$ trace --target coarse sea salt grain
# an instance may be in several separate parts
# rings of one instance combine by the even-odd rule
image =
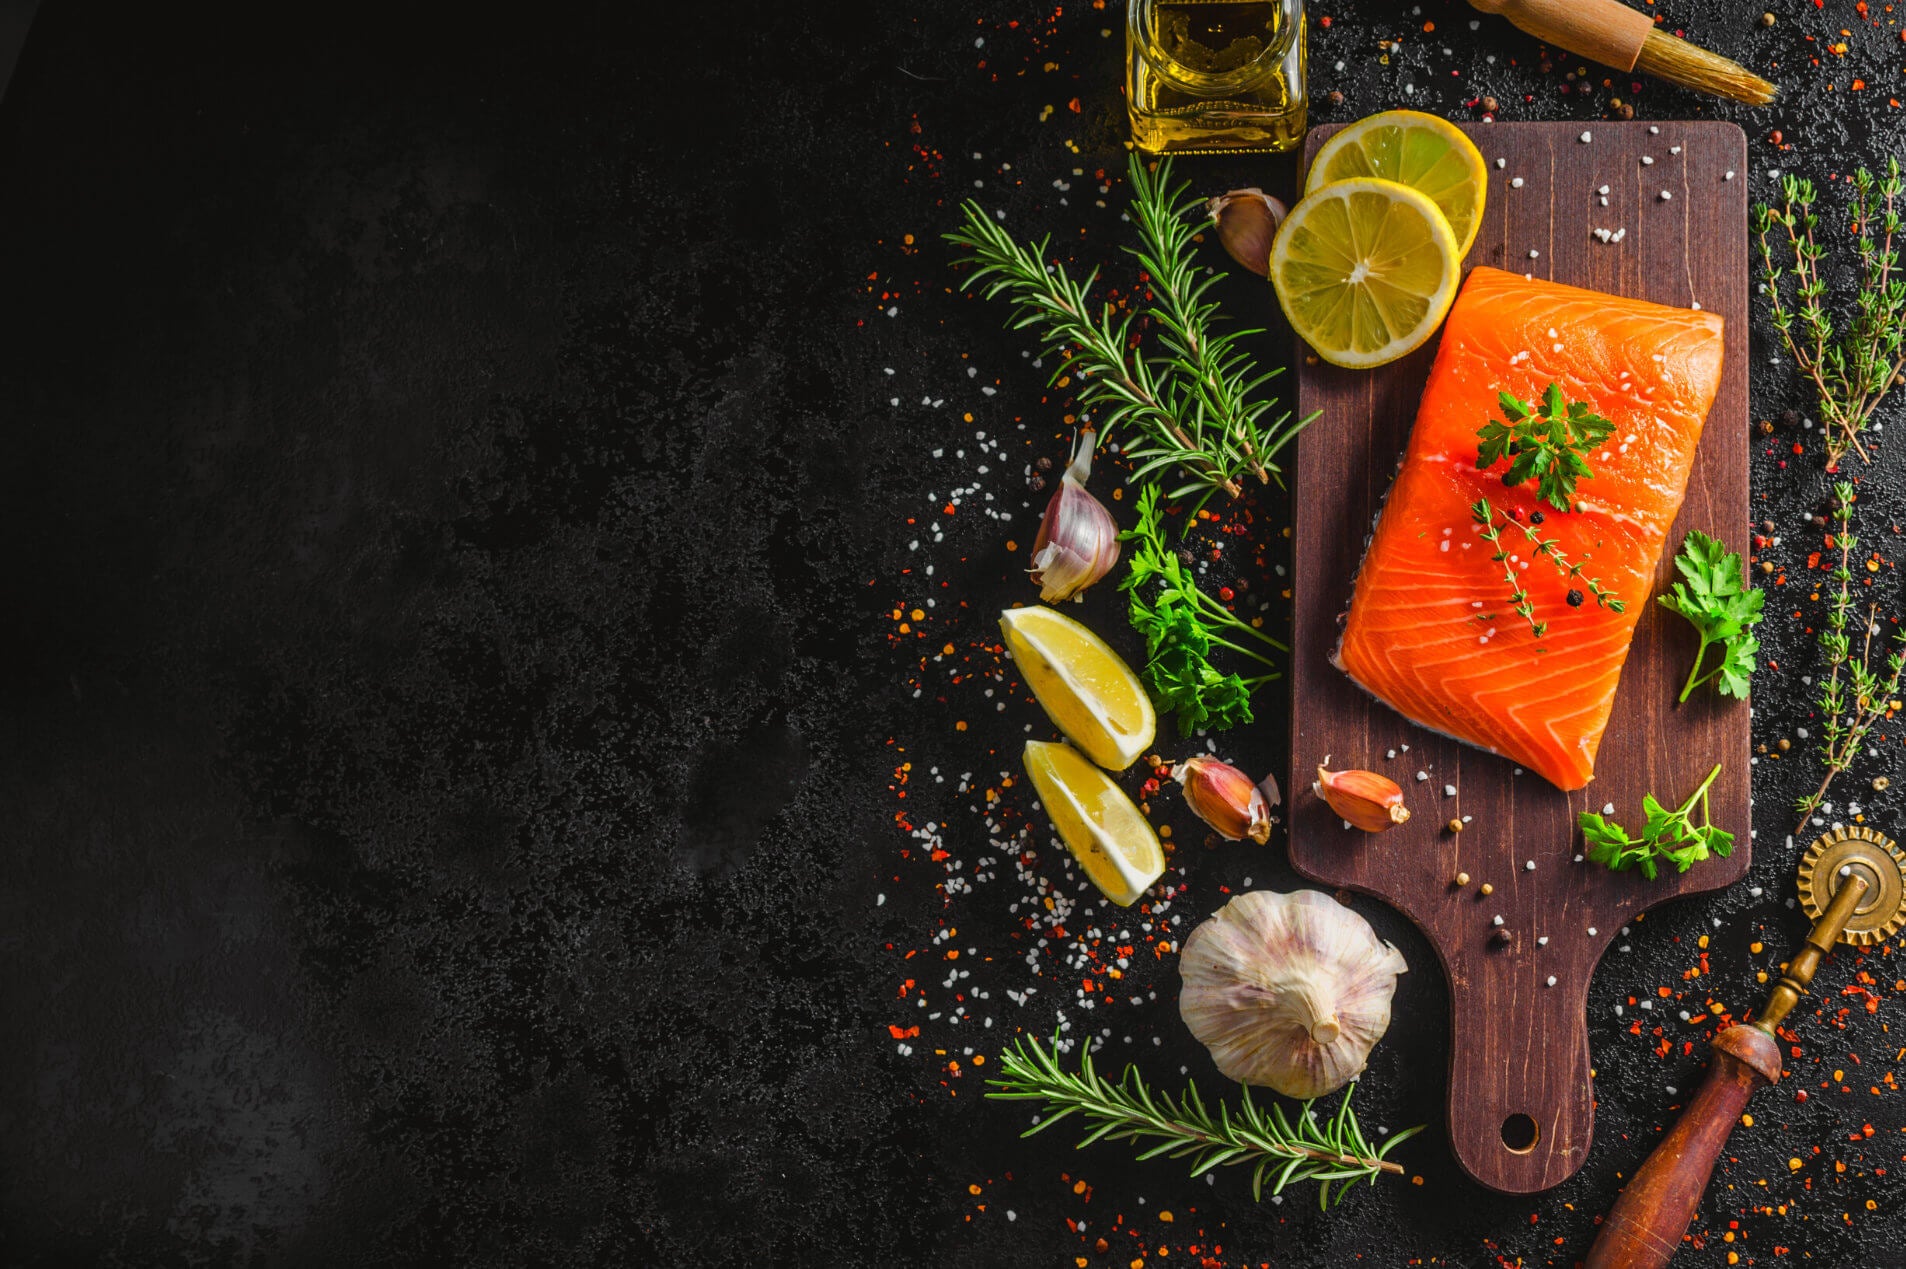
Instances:
[[[1555,986],[1558,980],[1556,976],[1551,975],[1546,978],[1546,985],[1551,988]]]
[[[1584,144],[1592,142],[1592,132],[1584,130],[1580,135],[1579,140]]]
[[[1659,198],[1663,201],[1671,201],[1673,197],[1672,191],[1666,190],[1662,190],[1659,195]]]
[[[1522,188],[1524,184],[1524,179],[1520,177],[1512,178],[1510,183],[1512,188]]]
[[[1499,169],[1506,167],[1506,158],[1500,157],[1495,160],[1495,166]]]

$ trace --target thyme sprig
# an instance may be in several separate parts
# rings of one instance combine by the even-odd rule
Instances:
[[[1818,637],[1828,665],[1818,701],[1822,722],[1819,750],[1826,762],[1826,773],[1814,792],[1795,803],[1801,818],[1796,833],[1823,803],[1835,777],[1845,772],[1861,751],[1870,728],[1893,709],[1906,668],[1906,629],[1893,633],[1894,650],[1886,654],[1883,673],[1872,668],[1873,638],[1878,629],[1877,605],[1868,607],[1859,657],[1852,656],[1852,638],[1846,629],[1853,610],[1851,558],[1859,543],[1851,528],[1855,492],[1852,483],[1843,481],[1834,484],[1833,543],[1839,554],[1825,629]]]
[[[1853,299],[1853,314],[1844,331],[1836,327],[1821,269],[1828,250],[1819,240],[1815,188],[1807,178],[1784,176],[1780,205],[1756,204],[1753,221],[1771,320],[1794,363],[1812,383],[1825,430],[1829,469],[1835,469],[1849,450],[1871,462],[1860,435],[1906,363],[1906,278],[1900,277],[1894,241],[1902,220],[1896,204],[1906,186],[1898,158],[1890,159],[1881,178],[1862,168],[1856,172],[1850,216],[1859,267],[1859,284]],[[1791,308],[1784,297],[1781,282],[1791,275],[1794,296]],[[1783,260],[1792,258],[1792,268],[1775,266],[1776,246]]]
[[[1493,509],[1486,498],[1479,498],[1471,508],[1471,515],[1481,527],[1482,536],[1493,550],[1491,559],[1501,565],[1506,582],[1511,589],[1513,609],[1528,622],[1535,638],[1541,638],[1547,633],[1548,625],[1535,619],[1532,600],[1509,559],[1509,551],[1502,543],[1499,530],[1495,525]]]
[[[1506,515],[1501,520],[1521,530],[1530,545],[1533,557],[1546,559],[1569,581],[1580,580],[1589,590],[1598,605],[1618,613],[1625,611],[1625,602],[1597,579],[1584,573],[1584,562],[1571,562],[1559,547],[1559,540],[1544,538],[1536,527]],[[1541,638],[1547,633],[1548,623],[1535,620],[1532,600],[1509,559],[1509,550],[1502,544],[1494,509],[1486,497],[1477,500],[1470,508],[1471,516],[1480,527],[1482,537],[1493,549],[1492,560],[1501,564],[1512,593],[1515,611],[1528,620],[1535,638]],[[1568,597],[1572,606],[1579,606],[1583,596],[1572,588]]]
[[[1135,1066],[1128,1066],[1119,1081],[1107,1080],[1095,1071],[1088,1041],[1082,1042],[1080,1068],[1074,1073],[1060,1067],[1055,1039],[1052,1049],[1031,1037],[1023,1037],[1000,1054],[1001,1077],[990,1080],[989,1099],[1040,1101],[1053,1110],[1022,1135],[1029,1137],[1076,1113],[1090,1129],[1079,1148],[1104,1140],[1156,1143],[1137,1156],[1141,1161],[1157,1157],[1190,1160],[1194,1178],[1221,1166],[1251,1165],[1253,1197],[1261,1202],[1267,1181],[1274,1196],[1294,1183],[1318,1182],[1321,1209],[1341,1200],[1351,1184],[1386,1173],[1402,1175],[1403,1167],[1386,1159],[1389,1150],[1422,1130],[1422,1124],[1388,1136],[1378,1148],[1367,1142],[1351,1106],[1352,1083],[1328,1120],[1320,1120],[1307,1100],[1292,1117],[1276,1102],[1262,1109],[1245,1089],[1240,1110],[1220,1102],[1214,1116],[1192,1082],[1178,1098],[1150,1090]]]
[[[1186,195],[1187,183],[1171,185],[1169,160],[1159,160],[1155,173],[1135,154],[1131,160],[1134,220],[1139,227],[1140,247],[1130,250],[1150,277],[1153,300],[1146,311],[1161,351],[1153,356],[1142,347],[1136,309],[1118,317],[1109,303],[1094,307],[1087,298],[1099,275],[1096,268],[1077,281],[1059,261],[1047,267],[1050,237],[1023,246],[973,200],[963,204],[964,226],[945,238],[967,252],[956,262],[976,266],[965,284],[990,298],[1005,296],[1013,306],[1012,328],[1038,328],[1043,354],[1057,357],[1052,384],[1069,374],[1079,376],[1081,405],[1097,414],[1102,440],[1126,424],[1142,437],[1125,448],[1135,464],[1134,480],[1170,467],[1178,469],[1184,481],[1167,491],[1172,499],[1196,495],[1198,506],[1218,491],[1239,498],[1246,478],[1282,478],[1275,457],[1307,422],[1285,412],[1270,418],[1275,402],[1259,393],[1278,370],[1258,373],[1238,342],[1260,330],[1215,331],[1216,303],[1209,294],[1225,275],[1195,263],[1192,218],[1203,203]]]

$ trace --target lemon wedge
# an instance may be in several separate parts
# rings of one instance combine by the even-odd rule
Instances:
[[[1459,257],[1466,254],[1476,235],[1486,202],[1487,167],[1482,155],[1461,129],[1444,119],[1418,111],[1398,110],[1371,115],[1339,131],[1319,148],[1308,173],[1306,195],[1334,181],[1371,176],[1404,184],[1428,196],[1446,216],[1457,241]]]
[[[1364,177],[1330,183],[1307,194],[1284,221],[1273,244],[1270,273],[1282,309],[1296,331],[1326,362],[1349,368],[1368,368],[1394,361],[1427,341],[1446,315],[1459,286],[1461,253],[1446,217],[1424,193],[1390,180]]]
[[[1140,810],[1107,774],[1066,743],[1028,741],[1023,756],[1024,766],[1061,838],[1088,878],[1113,902],[1128,907],[1164,872],[1165,860],[1159,840]]]
[[[1136,675],[1105,642],[1076,620],[1044,606],[1005,610],[999,618],[1003,641],[1021,673],[1055,726],[1096,762],[1109,769],[1122,770],[1130,766],[1154,741],[1156,721],[1154,710]]]

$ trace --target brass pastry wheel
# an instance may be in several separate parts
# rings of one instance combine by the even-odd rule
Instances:
[[[1840,827],[1815,840],[1799,864],[1797,882],[1800,901],[1814,923],[1801,950],[1790,960],[1752,1025],[1730,1027],[1714,1036],[1714,1053],[1703,1082],[1677,1122],[1628,1183],[1610,1211],[1585,1263],[1587,1269],[1661,1269],[1681,1246],[1683,1234],[1700,1201],[1717,1158],[1749,1097],[1760,1085],[1776,1083],[1781,1075],[1781,1049],[1775,1031],[1803,996],[1821,962],[1837,942],[1863,948],[1880,943],[1906,926],[1906,856],[1890,838],[1867,827]]]
[[[1867,887],[1839,935],[1840,941],[1861,947],[1879,944],[1906,925],[1906,856],[1892,840],[1868,827],[1838,828],[1817,840],[1803,858],[1798,875],[1799,902],[1817,922],[1828,910],[1833,895],[1849,876],[1860,876]]]

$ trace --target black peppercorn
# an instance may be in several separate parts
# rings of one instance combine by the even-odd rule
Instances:
[[[1545,521],[1544,513],[1539,510],[1531,511],[1530,518],[1530,522],[1535,525],[1542,525]]]
[[[1038,471],[1043,472],[1049,471],[1053,467],[1053,462],[1051,458],[1046,456],[1041,456],[1036,460],[1035,465]]]
[[[1632,120],[1636,114],[1633,106],[1629,104],[1623,104],[1618,111],[1619,117],[1623,120]]]
[[[1798,426],[1800,419],[1796,410],[1786,409],[1781,412],[1778,420],[1781,426],[1790,428]]]
[[[1580,607],[1584,601],[1584,595],[1579,589],[1571,588],[1566,595],[1566,599],[1570,606],[1575,607]]]
[[[1332,89],[1327,95],[1327,99],[1330,105],[1335,106],[1340,106],[1344,100],[1344,94],[1339,90]]]
[[[1029,490],[1036,493],[1043,491],[1047,483],[1044,477],[1034,473],[1027,481]]]

